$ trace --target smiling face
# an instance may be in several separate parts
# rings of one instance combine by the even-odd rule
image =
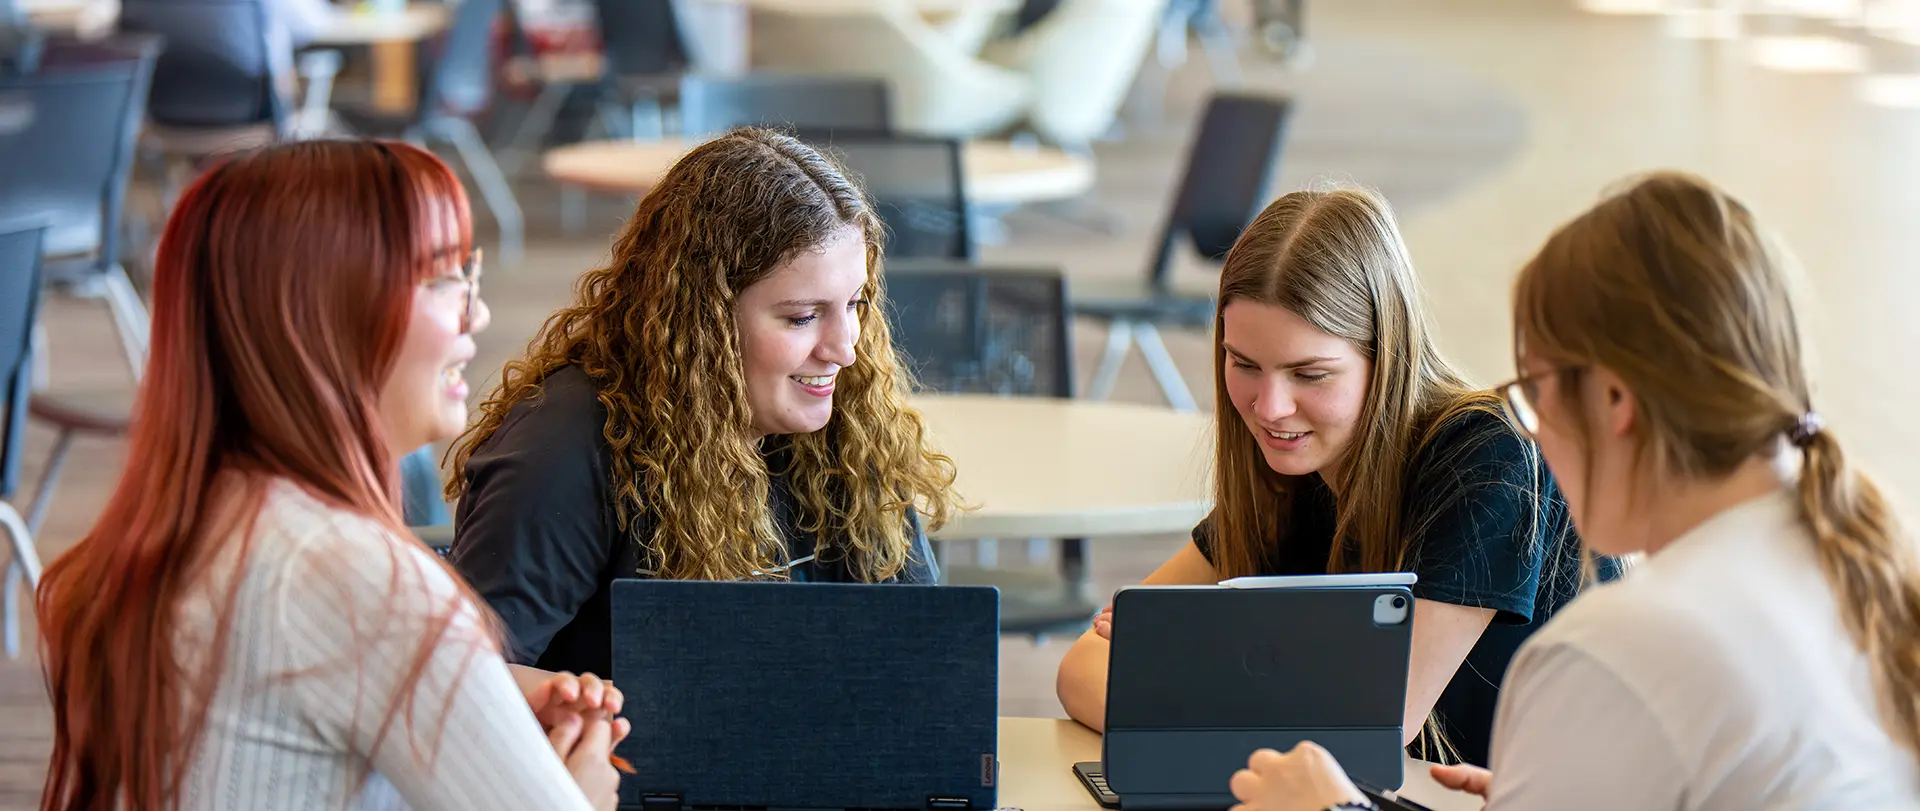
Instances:
[[[1270,469],[1282,475],[1301,476],[1317,472],[1332,482],[1356,433],[1370,383],[1371,363],[1350,341],[1324,332],[1283,307],[1244,300],[1233,300],[1222,310],[1222,340],[1227,368],[1223,370],[1226,389],[1247,430],[1254,436]]]
[[[391,451],[396,458],[428,444],[459,435],[467,423],[469,390],[462,373],[476,351],[472,335],[486,328],[491,314],[479,297],[477,287],[479,269],[475,263],[471,280],[457,252],[445,251],[449,256],[436,274],[414,287],[408,325],[397,357],[379,395],[379,411]],[[472,295],[471,323],[466,323],[470,291]]]
[[[753,437],[814,432],[825,427],[832,416],[832,400],[837,372],[854,364],[868,278],[866,243],[859,233],[849,227],[818,248],[798,253],[763,279],[742,290],[736,302],[735,317],[742,350]]]

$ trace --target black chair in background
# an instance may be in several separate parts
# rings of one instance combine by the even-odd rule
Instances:
[[[0,425],[0,528],[8,537],[11,554],[4,571],[4,602],[0,602],[0,623],[4,623],[4,649],[9,658],[18,657],[20,648],[19,617],[16,607],[17,590],[23,577],[30,592],[39,585],[40,565],[31,531],[11,503],[17,494],[31,385],[30,336],[42,295],[41,258],[44,220],[35,219],[0,222],[0,393],[4,393],[6,421]]]
[[[889,321],[895,343],[923,389],[937,393],[1072,398],[1074,382],[1071,321],[1066,281],[1059,270],[1000,268],[945,261],[889,260],[885,274]]]
[[[329,111],[332,80],[341,59],[334,51],[310,51],[300,56],[300,71],[305,80],[305,105],[296,115],[293,93],[296,82],[273,55],[264,0],[123,0],[117,26],[123,32],[163,36],[166,46],[156,62],[147,109],[147,125],[139,141],[144,162],[159,171],[164,183],[163,199],[170,207],[177,184],[175,174],[219,153],[261,146],[296,134],[295,122],[305,119],[318,131]]]
[[[976,251],[969,221],[963,169],[963,144],[960,140],[924,136],[802,131],[796,136],[834,155],[864,189],[890,232],[885,254],[890,258],[973,260]]]
[[[1061,0],[1023,0],[1015,15],[1012,32],[1016,34],[1026,31],[1037,24],[1060,5]]]
[[[1277,168],[1291,102],[1286,98],[1249,94],[1217,94],[1208,102],[1198,133],[1190,147],[1184,173],[1143,283],[1083,286],[1072,305],[1076,315],[1106,322],[1109,330],[1105,351],[1088,390],[1092,399],[1106,399],[1131,346],[1136,344],[1170,405],[1182,411],[1195,411],[1195,401],[1157,331],[1162,325],[1192,328],[1210,328],[1214,315],[1214,286],[1201,290],[1176,290],[1171,273],[1177,243],[1184,237],[1198,254],[1212,262],[1219,262],[1266,203]]]
[[[0,74],[0,221],[43,216],[48,225],[43,244],[45,282],[57,290],[105,297],[128,361],[137,371],[145,363],[148,322],[147,309],[121,264],[120,225],[158,44],[154,37],[120,36],[96,42],[50,39],[33,73]]]
[[[947,394],[983,394],[1000,396],[1072,398],[1074,378],[1069,299],[1065,277],[1059,270],[986,267],[950,261],[896,260],[887,262],[884,280],[890,329],[902,362],[914,371],[922,390]],[[1057,572],[1034,567],[997,566],[998,539],[975,541],[980,565],[964,566],[948,561],[944,543],[936,542],[944,582],[956,585],[990,585],[1000,588],[1002,631],[1039,637],[1055,633],[1076,633],[1085,629],[1098,607],[1088,600],[1084,538],[1062,539]]]
[[[689,71],[691,63],[671,0],[595,0],[602,46],[603,70],[600,87],[603,124],[616,134],[632,138],[660,138],[666,133],[665,109],[674,102],[680,79]]]
[[[576,90],[589,92],[597,111],[587,128],[587,137],[595,137],[596,129],[617,137],[663,137],[668,129],[666,110],[677,92],[679,80],[693,69],[691,57],[682,36],[684,30],[672,0],[594,0],[601,46],[597,72],[593,65],[565,59],[528,61],[541,89],[503,149],[508,174],[518,174],[528,158],[541,149]]]
[[[678,96],[682,134],[692,138],[714,136],[738,126],[764,126],[830,136],[837,132],[856,134],[887,134],[891,129],[890,89],[883,79],[869,78],[757,74],[724,80],[691,75],[682,79]]]
[[[494,98],[493,25],[503,12],[505,0],[463,0],[457,6],[438,53],[422,74],[418,105],[411,115],[398,118],[365,108],[341,108],[336,111],[358,134],[400,137],[417,144],[443,143],[452,146],[498,225],[502,251],[508,263],[517,263],[524,253],[524,219],[515,192],[471,119],[487,110]]]

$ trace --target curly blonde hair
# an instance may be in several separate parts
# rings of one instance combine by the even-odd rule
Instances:
[[[573,304],[551,314],[521,359],[507,363],[501,383],[480,407],[480,418],[455,442],[448,500],[464,495],[467,463],[516,405],[538,395],[549,374],[577,364],[595,385],[608,415],[603,432],[610,449],[615,517],[662,579],[733,580],[777,566],[788,553],[767,506],[770,470],[754,439],[734,310],[739,294],[803,251],[816,249],[851,227],[866,240],[867,280],[855,361],[837,377],[833,415],[822,431],[764,440],[788,443],[786,476],[801,507],[800,529],[820,537],[822,553],[844,554],[853,573],[867,582],[889,579],[903,571],[914,551],[907,515],[917,508],[931,531],[946,523],[955,504],[953,461],[929,447],[923,417],[909,406],[910,377],[896,356],[887,322],[881,268],[884,229],[862,192],[834,162],[789,135],[747,127],[693,148],[644,198],[614,241],[611,262],[580,277]]]

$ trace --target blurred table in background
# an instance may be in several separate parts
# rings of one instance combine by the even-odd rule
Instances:
[[[373,80],[372,103],[380,111],[397,113],[411,110],[417,102],[418,70],[416,55],[418,43],[443,31],[450,23],[450,9],[445,4],[407,3],[397,11],[376,11],[342,7],[332,24],[316,33],[309,45],[320,47],[365,46],[369,48]]]
[[[1096,177],[1092,159],[1054,148],[1018,146],[1004,141],[970,141],[965,144],[962,160],[967,203],[978,206],[1006,206],[1069,199],[1091,191]],[[648,190],[697,142],[677,139],[654,141],[589,141],[548,150],[543,159],[546,175],[560,183],[598,191],[637,194]]]

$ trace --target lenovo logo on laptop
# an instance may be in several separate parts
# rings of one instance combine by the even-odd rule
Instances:
[[[981,785],[986,788],[995,786],[996,769],[995,756],[990,753],[981,755]]]

